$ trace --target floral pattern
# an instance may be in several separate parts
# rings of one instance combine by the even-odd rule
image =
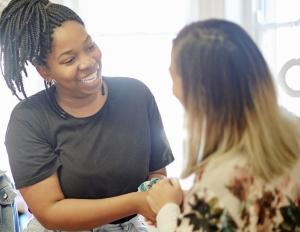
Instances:
[[[180,226],[183,220],[188,220],[190,225],[193,227],[193,231],[230,231],[234,231],[237,227],[235,223],[230,216],[225,210],[218,206],[218,197],[213,197],[205,201],[205,198],[199,198],[196,193],[194,196],[194,202],[196,203],[190,205],[192,210],[188,213],[183,216],[183,219],[178,219],[178,226]]]
[[[275,180],[270,183],[254,176],[249,169],[247,165],[240,164],[237,159],[237,163],[231,161],[228,168],[225,163],[215,169],[222,169],[226,175],[218,175],[214,173],[222,173],[222,170],[206,169],[209,164],[201,166],[200,175],[196,175],[194,186],[187,195],[184,205],[184,211],[177,221],[177,231],[221,231],[225,232],[238,231],[280,231],[284,232],[295,231],[300,231],[300,165],[288,174]],[[214,179],[217,175],[218,179]]]

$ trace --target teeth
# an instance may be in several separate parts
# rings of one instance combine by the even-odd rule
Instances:
[[[98,78],[97,71],[92,74],[88,76],[81,80],[81,82],[86,83],[90,83],[97,79]]]

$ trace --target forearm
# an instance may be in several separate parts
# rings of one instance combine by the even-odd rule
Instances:
[[[72,230],[86,230],[94,228],[99,226],[119,219],[130,215],[140,213],[138,205],[139,199],[139,193],[129,193],[121,196],[110,198],[96,200],[80,199],[64,199],[57,202],[53,204],[45,210],[41,217],[38,217],[38,219],[45,228],[49,229]]]

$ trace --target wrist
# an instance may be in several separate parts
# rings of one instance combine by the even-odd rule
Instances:
[[[146,197],[146,192],[136,192],[132,193],[132,204],[134,207],[135,214],[139,214],[143,215],[143,209],[145,204],[147,204]]]
[[[151,174],[150,176],[149,174],[148,180],[153,179],[151,178],[155,178],[162,179],[167,178],[167,176],[163,174]]]

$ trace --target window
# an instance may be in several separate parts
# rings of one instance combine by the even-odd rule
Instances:
[[[247,1],[241,0],[225,0],[224,17],[241,25],[253,38],[260,48],[273,74],[277,89],[279,100],[279,104],[286,108],[300,117],[300,103],[299,99],[300,95],[300,77],[299,79],[300,71],[299,67],[300,63],[300,46],[298,46],[300,35],[300,16],[298,10],[300,6],[300,2],[296,0],[251,0]],[[285,65],[291,63],[297,62],[297,64],[286,71],[284,86],[280,80],[280,72]]]
[[[258,41],[263,52],[273,72],[277,85],[279,97],[279,103],[292,112],[299,116],[300,116],[300,103],[299,99],[300,95],[299,93],[300,89],[300,66],[299,68],[300,48],[299,44],[300,38],[300,17],[299,12],[300,2],[297,0],[257,0],[257,15]],[[280,72],[287,65],[291,68],[286,70],[286,74],[284,79],[285,89],[280,80]],[[296,65],[288,65],[290,63],[294,63]]]

